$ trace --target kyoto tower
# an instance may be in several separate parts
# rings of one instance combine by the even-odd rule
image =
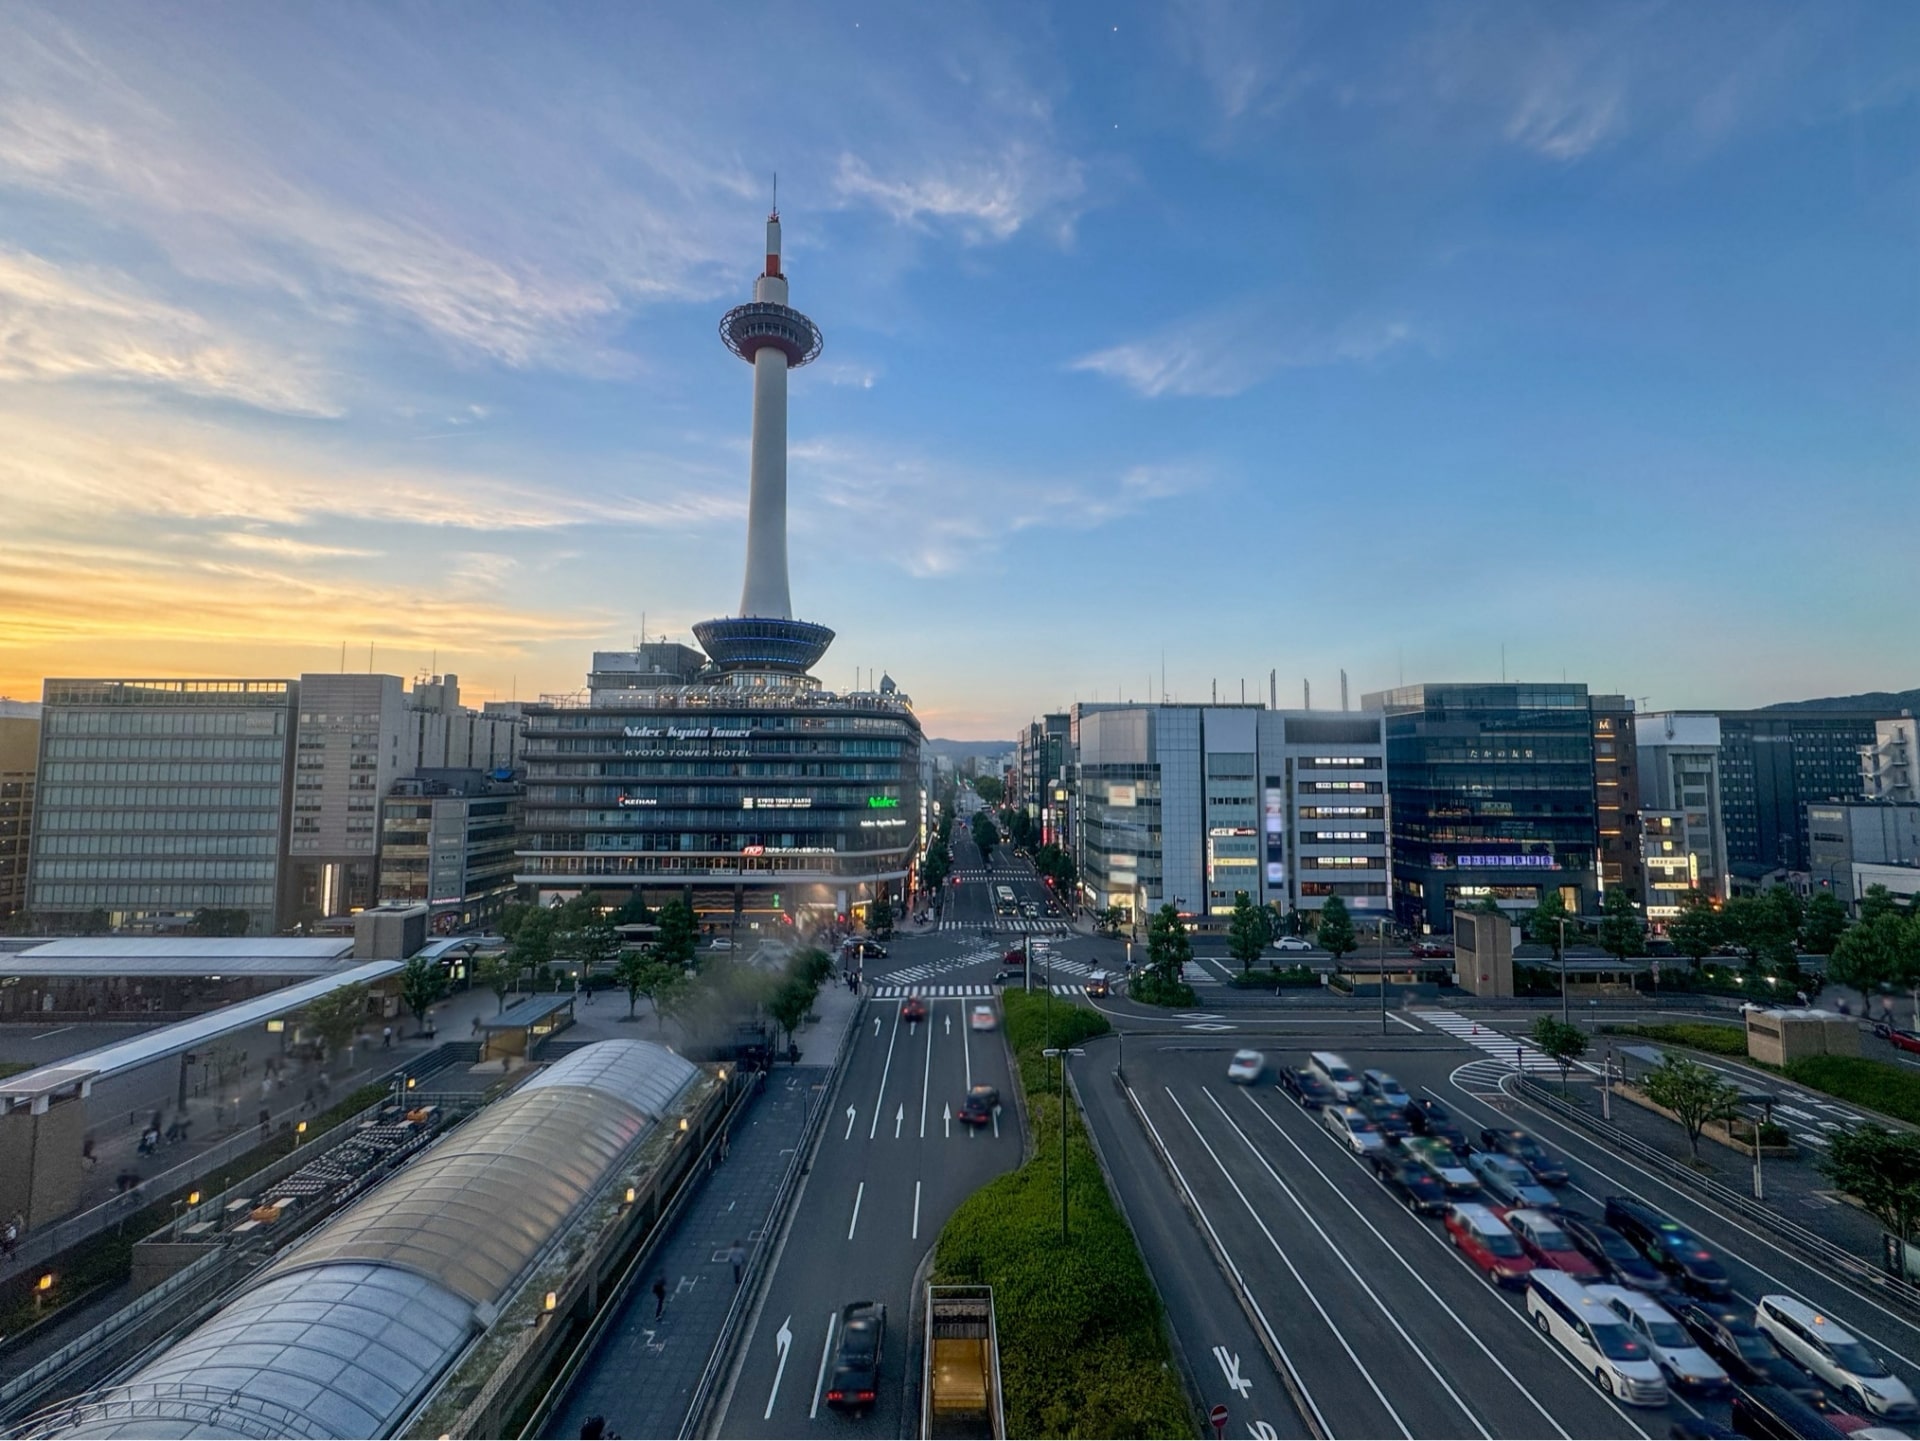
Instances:
[[[767,218],[765,268],[756,280],[753,300],[728,311],[720,323],[720,335],[729,350],[754,366],[746,571],[739,616],[705,621],[692,627],[696,638],[721,672],[803,675],[819,660],[835,636],[830,628],[792,618],[787,561],[787,395],[789,370],[810,363],[820,352],[824,340],[814,321],[788,305],[788,282],[781,269],[780,221],[777,208]]]

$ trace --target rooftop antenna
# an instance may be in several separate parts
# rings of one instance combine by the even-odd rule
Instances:
[[[1303,709],[1311,711],[1311,694],[1310,679],[1303,677]]]
[[[778,214],[777,203],[777,170],[772,175],[772,203],[771,212],[773,216],[777,218]]]
[[[1277,710],[1277,668],[1270,669],[1270,709]]]
[[[1341,711],[1346,712],[1349,708],[1348,675],[1343,668],[1340,672],[1341,698]]]
[[[341,641],[341,653],[339,665],[339,673],[345,674],[346,641]]]

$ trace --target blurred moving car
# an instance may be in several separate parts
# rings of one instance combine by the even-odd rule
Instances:
[[[1609,1196],[1605,1198],[1605,1222],[1625,1236],[1655,1265],[1686,1291],[1712,1300],[1728,1299],[1731,1295],[1731,1279],[1702,1241],[1656,1208],[1629,1197]]]
[[[1341,1101],[1340,1095],[1315,1072],[1303,1068],[1281,1067],[1278,1078],[1280,1087],[1308,1110],[1316,1110]]]
[[[1538,1184],[1524,1166],[1506,1156],[1489,1152],[1475,1152],[1467,1157],[1466,1165],[1492,1198],[1506,1205],[1552,1211],[1559,1204],[1554,1194]]]
[[[1581,1252],[1553,1215],[1533,1209],[1518,1208],[1505,1212],[1503,1217],[1537,1265],[1558,1270],[1585,1284],[1602,1280],[1601,1269]]]
[[[1230,1082],[1246,1085],[1257,1084],[1262,1078],[1265,1068],[1265,1058],[1263,1053],[1249,1048],[1236,1051],[1229,1064],[1227,1074]]]
[[[979,1127],[991,1125],[994,1118],[995,1106],[970,1093],[963,1101],[956,1114],[963,1124]]]
[[[1369,1069],[1363,1072],[1362,1087],[1364,1094],[1381,1100],[1402,1112],[1412,1103],[1411,1098],[1399,1081],[1389,1073],[1378,1069]]]
[[[833,1409],[862,1414],[876,1402],[887,1314],[885,1305],[869,1301],[852,1302],[842,1309],[838,1342],[824,1399]]]
[[[1386,1142],[1367,1116],[1359,1108],[1348,1105],[1329,1105],[1321,1111],[1323,1123],[1329,1131],[1357,1155],[1363,1156],[1385,1148]]]
[[[900,1014],[901,1018],[910,1023],[925,1020],[928,1014],[926,1003],[917,996],[909,996],[902,1002]]]
[[[1819,1394],[1819,1383],[1807,1372],[1783,1355],[1768,1337],[1754,1325],[1750,1315],[1724,1305],[1688,1301],[1677,1306],[1674,1313],[1701,1346],[1740,1385],[1775,1385],[1808,1397]]]
[[[1439,1179],[1418,1162],[1383,1150],[1372,1158],[1381,1180],[1413,1210],[1423,1215],[1442,1215],[1450,1204],[1446,1189]]]
[[[1461,1202],[1452,1205],[1446,1214],[1445,1227],[1452,1243],[1499,1285],[1516,1285],[1523,1283],[1534,1264],[1505,1222],[1489,1207],[1479,1203]]]
[[[996,1013],[990,1004],[976,1004],[970,1012],[970,1026],[974,1031],[990,1031],[996,1028],[997,1022]]]
[[[1481,1188],[1478,1178],[1462,1164],[1454,1148],[1438,1136],[1412,1138],[1402,1144],[1404,1151],[1439,1180],[1449,1193],[1457,1196],[1476,1194]]]
[[[1312,944],[1302,938],[1293,936],[1284,936],[1275,940],[1272,944],[1274,950],[1282,952],[1311,952],[1313,948]]]
[[[1535,1180],[1545,1186],[1559,1186],[1567,1184],[1570,1178],[1566,1166],[1525,1130],[1485,1128],[1479,1134],[1482,1149],[1501,1154],[1519,1162],[1531,1172]]]
[[[1729,1375],[1700,1345],[1684,1325],[1653,1298],[1612,1284],[1589,1287],[1590,1293],[1600,1297],[1623,1320],[1648,1349],[1673,1385],[1690,1392],[1720,1394],[1731,1388]]]
[[[1818,1310],[1792,1296],[1777,1293],[1762,1296],[1756,1306],[1755,1323],[1787,1355],[1844,1396],[1858,1401],[1864,1414],[1897,1422],[1920,1416],[1920,1408],[1907,1384],[1892,1374],[1885,1360],[1871,1347]]]
[[[1559,1216],[1561,1226],[1581,1251],[1616,1283],[1652,1294],[1664,1293],[1669,1287],[1668,1278],[1621,1234],[1605,1224],[1570,1214]]]
[[[1462,1153],[1468,1148],[1465,1133],[1442,1103],[1431,1099],[1416,1099],[1404,1112],[1416,1135],[1438,1137]]]
[[[1400,1142],[1411,1137],[1411,1128],[1402,1109],[1379,1097],[1365,1098],[1358,1104],[1390,1144],[1396,1145]]]

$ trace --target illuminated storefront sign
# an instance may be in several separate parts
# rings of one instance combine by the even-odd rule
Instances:
[[[1463,868],[1555,868],[1557,863],[1552,855],[1523,854],[1519,855],[1461,855],[1454,860],[1456,865]]]
[[[812,797],[761,797],[747,796],[742,799],[742,809],[804,809],[813,807]]]
[[[899,797],[871,796],[867,798],[867,805],[871,808],[878,809],[897,808],[900,804]]]
[[[658,805],[657,799],[649,797],[639,797],[622,794],[617,797],[618,807],[625,808],[653,807]]]
[[[655,727],[631,725],[624,727],[623,734],[626,738],[657,738],[680,739],[715,738],[744,739],[750,736],[750,730],[742,728],[694,727],[681,727],[677,726]]]

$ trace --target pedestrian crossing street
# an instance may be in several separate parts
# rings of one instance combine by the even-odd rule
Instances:
[[[1528,1073],[1561,1075],[1558,1063],[1527,1041],[1503,1033],[1450,1010],[1415,1008],[1411,1014],[1439,1030],[1480,1050],[1499,1061],[1508,1073],[1514,1069],[1517,1056],[1521,1067]],[[1575,1067],[1598,1075],[1598,1069],[1577,1062]]]
[[[925,1000],[990,998],[1001,991],[1002,987],[980,983],[971,984],[951,983],[942,985],[920,986],[880,984],[873,987],[872,994],[875,999],[884,1000],[902,999],[912,994]],[[1078,997],[1084,993],[1081,986],[1056,982],[1051,988],[1054,995]],[[1005,989],[1022,989],[1016,985],[1010,985]],[[1035,987],[1037,991],[1046,987]]]
[[[1001,917],[987,923],[993,931],[1046,936],[1066,936],[1071,934],[1071,928],[1066,921],[1059,919],[1037,919]],[[942,919],[932,928],[937,931],[977,932],[982,922],[975,920]]]

